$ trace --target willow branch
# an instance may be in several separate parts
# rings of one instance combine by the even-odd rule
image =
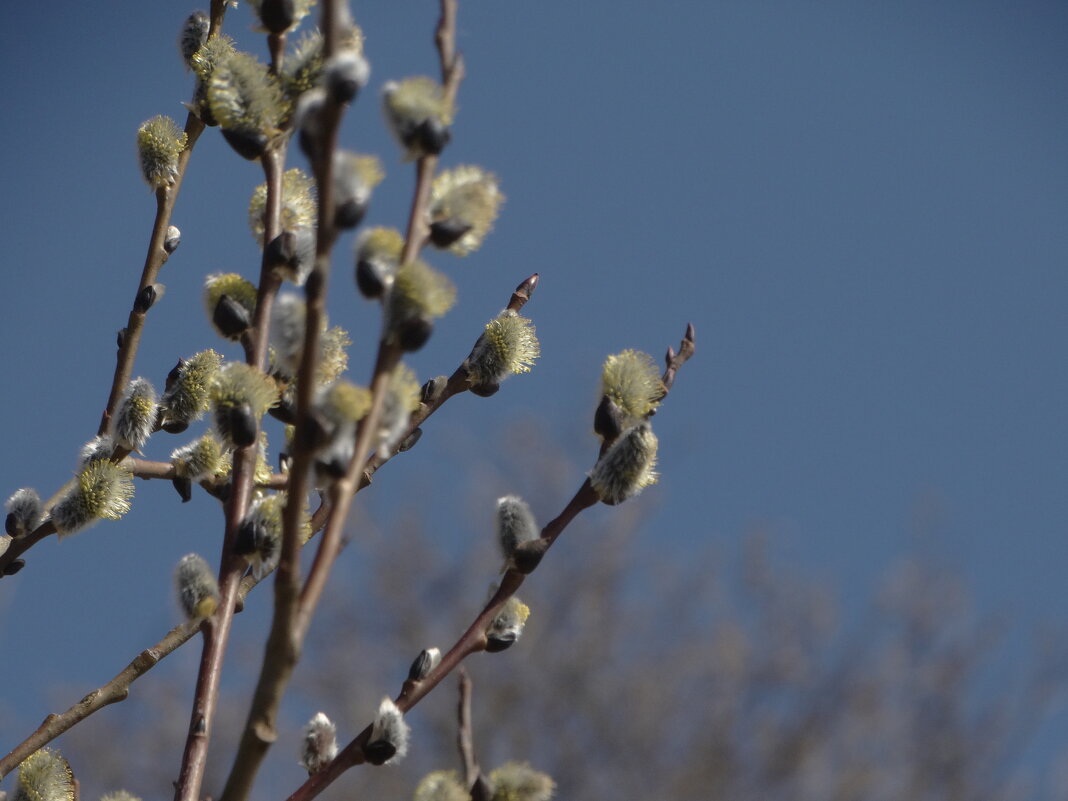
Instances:
[[[234,554],[234,542],[251,500],[258,444],[237,448],[234,454],[231,492],[226,504],[225,531],[220,559],[220,602],[215,614],[206,622],[204,643],[185,748],[175,794],[175,801],[198,801],[210,742],[211,726],[218,701],[219,683],[241,579],[245,566],[243,560]],[[281,282],[264,252],[251,334],[246,339],[246,361],[262,370],[266,364],[269,321],[274,299]],[[282,177],[285,154],[284,143],[276,142],[265,151],[261,158],[266,180],[266,197],[263,240],[265,248],[280,232]]]
[[[126,327],[120,334],[116,368],[107,403],[98,428],[98,435],[106,433],[113,413],[130,379],[144,324],[146,313],[138,310],[136,300],[144,288],[156,282],[159,272],[169,255],[163,247],[173,210],[194,145],[205,128],[204,122],[190,111],[185,122],[186,145],[178,158],[177,173],[172,185],[156,190],[157,208],[141,278]],[[226,4],[225,0],[212,0],[210,8],[209,38],[218,35],[224,19]]]
[[[139,653],[130,664],[110,681],[88,694],[77,703],[61,714],[50,714],[35,731],[0,760],[0,779],[10,773],[27,757],[93,713],[106,706],[127,699],[131,683],[193,636],[199,628],[198,622],[186,622],[175,627],[157,644]]]
[[[80,702],[61,715],[50,715],[44,724],[0,763],[0,778],[27,756],[107,704],[99,703],[99,698],[110,697],[109,703],[125,699],[130,684],[163,658],[190,639],[199,629],[193,624],[183,624],[170,632],[158,643],[142,652],[129,667],[107,684],[87,696],[97,698],[98,702],[89,705]],[[406,438],[449,399],[467,389],[466,374],[459,367],[443,392],[423,402],[410,418],[408,429],[402,440]],[[131,458],[126,461],[135,476],[145,479],[171,479],[175,477],[173,464]],[[520,284],[512,294],[508,307],[518,313],[530,299],[538,283],[538,275],[534,274]],[[388,453],[377,453],[368,459],[357,492],[370,484],[370,476],[399,452],[396,448]],[[241,581],[235,611],[240,611],[247,594],[269,575],[270,571],[260,579],[246,574]],[[326,512],[331,506],[325,503],[312,518],[312,530],[317,533],[326,523]],[[285,489],[293,476],[292,472],[288,475],[275,474],[267,486],[272,489]],[[35,536],[35,532],[11,542],[11,549]],[[201,484],[209,491],[217,489],[216,483],[206,481]],[[8,761],[16,756],[14,763]]]
[[[145,480],[172,480],[178,477],[174,463],[148,460],[130,457],[123,462],[123,466],[128,467],[132,476]],[[288,486],[289,476],[285,474],[277,473],[271,475],[270,480],[257,486],[278,490],[283,490]],[[205,479],[199,483],[208,491],[216,490],[228,483],[228,479]]]
[[[156,211],[142,272],[126,326],[119,334],[117,362],[109,395],[98,429],[98,435],[106,434],[111,418],[130,380],[146,317],[148,311],[139,309],[137,300],[146,287],[156,283],[159,273],[169,256],[164,245],[173,210],[193,148],[205,126],[197,116],[190,112],[185,123],[186,145],[178,157],[177,174],[172,184],[155,190]]]
[[[92,692],[61,714],[49,714],[37,730],[14,748],[0,762],[0,780],[9,773],[28,756],[94,713],[107,706],[127,699],[131,685],[167,656],[194,637],[201,627],[201,622],[196,621],[183,623],[174,627],[156,644],[143,650],[130,662],[128,666],[108,682]],[[250,573],[241,580],[234,612],[241,612],[246,597],[263,579],[257,579]]]
[[[486,630],[507,601],[518,591],[525,579],[540,563],[542,557],[579,513],[600,501],[588,477],[561,513],[543,528],[538,539],[523,545],[528,556],[537,556],[528,560],[523,573],[514,566],[507,569],[494,595],[463,634],[443,657],[438,666],[420,681],[406,680],[395,702],[401,712],[407,712],[429,693],[469,655],[485,649],[487,644]],[[350,768],[365,762],[363,747],[367,742],[373,726],[368,725],[322,770],[314,774],[289,797],[288,801],[311,801]],[[695,353],[695,331],[689,324],[678,354],[669,350],[668,369],[672,371],[669,382],[665,380],[665,395],[670,391],[677,370]]]
[[[466,656],[485,649],[487,641],[486,630],[509,598],[513,596],[522,584],[526,576],[513,568],[506,571],[496,592],[464,633],[443,657],[438,666],[422,681],[406,680],[395,702],[402,712],[407,712],[432,690],[461,663]],[[326,767],[312,775],[287,801],[311,801],[350,768],[365,762],[363,747],[369,738],[372,726],[368,724]],[[541,536],[547,549],[579,513],[597,503],[599,499],[587,479],[562,512],[542,529]]]
[[[464,782],[467,787],[472,787],[480,775],[480,768],[477,761],[474,750],[471,705],[471,691],[472,683],[466,670],[462,665],[459,669],[459,691],[457,715],[458,719],[457,743],[464,769]]]
[[[449,399],[468,390],[470,385],[462,362],[446,381],[445,385],[428,397],[424,397],[419,407],[411,415],[407,428],[398,440],[398,444],[388,452],[379,452],[371,456],[365,464],[364,476],[357,491],[369,485],[373,474],[385,463],[402,450],[403,445],[428,418]],[[506,308],[518,313],[532,297],[540,279],[539,273],[535,273],[519,284],[513,292]]]
[[[427,212],[431,186],[439,159],[438,155],[428,154],[420,157],[417,162],[417,180],[410,211],[405,243],[401,258],[401,264],[408,263],[418,255],[428,241],[429,231]],[[462,57],[455,49],[455,27],[457,8],[457,0],[441,0],[441,15],[435,33],[435,40],[439,55],[444,95],[447,107],[453,106],[461,82],[464,76],[464,67]]]
[[[194,146],[206,126],[198,117],[190,111],[185,122],[186,145],[178,157],[176,175],[172,183],[155,191],[156,209],[141,277],[128,318],[126,327],[119,332],[115,371],[105,408],[98,427],[98,435],[106,434],[111,418],[130,380],[147,312],[138,309],[137,299],[145,287],[155,283],[161,269],[170,256],[163,246],[174,208]],[[0,556],[0,578],[16,571],[11,566],[25,551],[56,531],[49,521],[34,532],[13,542],[11,547]],[[216,36],[222,24],[226,5],[225,0],[212,0],[211,7],[209,36]],[[62,488],[52,497],[47,505],[51,506],[61,495]],[[117,461],[127,454],[122,453],[112,458]]]
[[[296,426],[287,501],[283,513],[283,534],[275,580],[274,613],[259,677],[246,724],[221,798],[230,800],[247,798],[260,765],[276,735],[277,712],[286,686],[298,660],[303,638],[298,622],[300,598],[300,549],[305,500],[309,490],[309,476],[314,455],[311,445],[312,412],[322,330],[325,326],[331,252],[336,236],[332,172],[342,108],[332,97],[325,103],[320,125],[319,157],[312,164],[318,191],[318,219],[315,263],[305,285],[305,327],[303,349],[296,384]],[[329,60],[336,50],[339,37],[339,7],[329,0],[323,6],[321,25],[324,32],[324,60]]]

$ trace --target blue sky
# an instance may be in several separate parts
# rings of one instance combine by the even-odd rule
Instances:
[[[441,413],[443,431],[474,431],[471,460],[490,458],[508,421],[544,414],[577,465],[561,484],[576,486],[596,454],[590,427],[600,361],[627,346],[659,355],[694,322],[699,349],[656,422],[663,480],[645,495],[650,515],[645,542],[669,558],[687,559],[706,543],[729,549],[751,528],[764,528],[775,550],[857,602],[896,558],[919,549],[964,574],[983,609],[1003,612],[1018,635],[1065,617],[1063,570],[1068,561],[1068,224],[1068,5],[1063,2],[467,2],[462,5],[459,43],[469,66],[446,164],[477,162],[499,173],[508,202],[486,247],[467,259],[433,258],[458,284],[460,303],[412,364],[421,378],[451,371],[518,281],[537,270],[544,279],[528,311],[537,323],[544,356],[532,374],[511,380],[492,401],[464,397]],[[139,176],[133,141],[138,124],[159,112],[182,120],[191,85],[173,46],[178,25],[190,9],[173,3],[18,4],[0,33],[0,62],[9,76],[0,145],[0,224],[5,244],[0,290],[6,458],[0,461],[0,493],[32,485],[46,497],[68,478],[79,446],[95,432],[114,366],[114,341],[136,288],[155,206]],[[181,507],[170,486],[141,484],[129,518],[32,551],[24,574],[0,583],[0,676],[22,689],[0,705],[2,752],[54,707],[47,688],[64,680],[81,692],[101,684],[177,619],[168,577],[175,561],[191,549],[216,558],[217,517],[206,499]],[[204,318],[199,295],[205,273],[259,269],[245,209],[260,172],[208,131],[197,146],[175,215],[185,239],[161,276],[169,291],[152,313],[134,373],[161,382],[177,358],[218,343]],[[383,156],[388,173],[367,222],[401,225],[413,179],[381,126],[377,92],[386,79],[436,71],[431,35],[436,3],[398,0],[356,4],[372,69],[372,84],[345,121],[345,145]],[[377,322],[351,288],[350,240],[338,245],[331,319],[354,332],[353,377],[362,380]],[[385,497],[437,460],[459,462],[430,431]],[[263,54],[244,6],[229,16],[226,28],[243,46]],[[160,434],[146,454],[162,460],[180,442]]]

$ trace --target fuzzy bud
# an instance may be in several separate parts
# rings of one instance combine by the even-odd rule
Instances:
[[[419,408],[420,388],[413,372],[406,365],[400,364],[394,370],[388,386],[380,421],[377,452],[386,456],[400,440],[408,425],[411,413]]]
[[[100,801],[143,801],[140,797],[136,796],[129,792],[124,790],[119,790],[101,796]]]
[[[431,78],[421,76],[387,83],[383,88],[384,112],[391,132],[405,151],[405,160],[413,160],[422,156],[440,154],[450,139],[449,125],[451,124],[454,111],[441,86]]]
[[[418,784],[413,796],[413,801],[471,801],[471,794],[461,781],[455,771],[439,770],[427,774]]]
[[[322,115],[326,100],[326,92],[320,88],[312,88],[299,95],[293,115],[292,122],[293,127],[298,133],[298,141],[302,151],[310,162],[314,165],[318,162],[322,154]]]
[[[625,415],[633,420],[643,419],[654,412],[665,392],[655,361],[651,356],[643,352],[629,349],[607,357],[602,368],[602,394],[609,397]]]
[[[180,560],[175,571],[175,582],[179,603],[188,620],[196,620],[210,617],[217,609],[220,597],[216,576],[206,561],[200,556],[194,553],[189,553]]]
[[[318,452],[314,465],[316,481],[315,485],[317,489],[324,490],[345,476],[355,454],[355,437],[342,435],[334,438]]]
[[[142,376],[131,381],[117,409],[113,424],[113,435],[115,443],[121,448],[131,451],[140,451],[153,432],[157,417],[157,394],[151,383]]]
[[[61,538],[84,529],[101,519],[119,519],[129,511],[134,490],[131,473],[125,468],[106,460],[89,462],[77,475],[74,483],[51,510],[51,517]]]
[[[269,345],[271,349],[271,371],[292,380],[297,374],[303,352],[305,331],[306,307],[304,300],[294,293],[281,293],[276,298],[272,309],[268,335]]]
[[[235,273],[210,274],[205,281],[204,298],[208,316],[217,332],[225,338],[236,341],[251,324],[257,303],[257,289],[252,283]]]
[[[439,648],[431,648],[422,650],[410,667],[408,676],[408,680],[413,681],[423,681],[437,666],[441,660],[441,653]]]
[[[325,82],[326,88],[334,102],[342,104],[351,102],[369,81],[370,67],[360,50],[346,48],[335,54],[325,67]]]
[[[79,453],[77,470],[81,470],[93,462],[109,460],[114,452],[115,444],[110,434],[100,435],[85,443]]]
[[[258,424],[264,413],[278,398],[277,386],[273,380],[253,366],[233,361],[219,370],[211,387],[210,393],[216,429],[225,443],[236,448],[255,444]]]
[[[464,256],[478,249],[498,216],[499,209],[505,198],[500,191],[496,176],[477,166],[467,165],[443,171],[432,182],[430,202],[428,209],[431,241],[436,247],[447,249],[459,256]]]
[[[178,157],[186,145],[187,137],[174,120],[164,115],[158,115],[143,123],[138,129],[137,138],[138,153],[143,177],[152,189],[170,186],[178,176]]]
[[[498,499],[496,516],[498,541],[505,560],[511,563],[517,547],[526,542],[540,538],[540,530],[529,505],[518,496],[510,495]]]
[[[168,379],[167,386],[160,401],[164,417],[164,427],[190,423],[201,418],[211,405],[209,395],[211,386],[220,368],[222,357],[215,350],[208,349],[180,362]]]
[[[210,432],[187,445],[173,450],[170,459],[178,477],[196,482],[227,474],[229,467],[222,446],[213,433]]]
[[[328,437],[336,436],[341,429],[347,428],[351,431],[355,431],[355,424],[369,412],[372,400],[370,391],[348,381],[340,380],[321,391],[316,402],[316,409],[324,424],[325,432]]]
[[[555,790],[555,784],[551,777],[532,768],[526,763],[510,761],[491,772],[487,780],[492,792],[491,801],[550,801]]]
[[[283,524],[282,514],[286,501],[286,493],[279,493],[261,498],[253,503],[238,529],[234,549],[237,554],[245,557],[252,569],[253,576],[258,580],[273,570],[277,565],[280,553]]]
[[[540,355],[540,344],[536,336],[534,325],[530,320],[513,311],[506,309],[488,323],[463,364],[468,382],[473,390],[498,386],[508,375],[529,372],[534,362]]]
[[[213,116],[218,122],[227,141],[238,154],[249,160],[257,159],[264,152],[269,138],[278,128],[286,111],[286,106],[278,80],[271,74],[267,67],[250,54],[234,51],[216,64],[207,87],[207,99]]]
[[[201,9],[193,12],[187,17],[182,26],[178,38],[178,48],[187,69],[193,69],[193,57],[207,41],[210,25],[209,15]]]
[[[321,337],[318,369],[316,375],[316,383],[320,386],[328,385],[334,382],[344,373],[348,366],[348,348],[353,343],[347,331],[339,326],[334,326],[325,331]]]
[[[589,476],[592,487],[603,502],[610,505],[615,505],[637,494],[644,488],[656,482],[657,476],[655,470],[658,441],[648,422],[642,422],[624,431],[608,448],[599,459]]]
[[[7,514],[5,522],[5,532],[12,537],[20,537],[33,531],[42,523],[44,516],[43,505],[36,491],[31,488],[23,488],[18,490],[7,499],[5,506]]]
[[[179,228],[171,224],[167,229],[163,245],[164,251],[169,255],[174,253],[180,244],[181,238],[181,232]]]
[[[302,744],[299,764],[306,769],[309,775],[315,774],[333,760],[338,751],[335,726],[324,713],[318,712],[304,727]]]
[[[372,730],[367,742],[363,747],[364,753],[368,762],[376,766],[385,764],[395,759],[399,761],[407,752],[410,730],[396,704],[388,696],[383,698],[372,726]]]
[[[317,219],[318,210],[314,180],[298,168],[291,168],[282,174],[280,223],[282,231],[297,232],[303,229],[314,229]],[[258,245],[263,246],[264,228],[267,194],[267,187],[264,183],[257,186],[250,200],[248,213],[250,229]]]
[[[335,206],[335,224],[338,228],[345,229],[357,226],[365,214],[372,190],[380,183],[384,176],[380,161],[375,156],[362,156],[348,151],[340,150],[334,153],[333,182]]]
[[[212,112],[208,97],[208,90],[215,68],[235,52],[233,39],[224,34],[219,34],[207,40],[193,55],[190,61],[193,70],[198,78],[195,88],[193,102],[186,107],[207,126],[218,126],[218,121]]]
[[[414,260],[397,269],[389,295],[387,311],[388,337],[403,350],[414,351],[422,347],[430,336],[433,320],[444,315],[454,305],[456,292],[454,286],[447,276],[435,270],[419,260]]]
[[[317,89],[321,82],[323,70],[323,41],[321,33],[315,29],[303,33],[283,62],[282,80],[288,97],[295,100]]]
[[[400,232],[393,228],[383,227],[376,227],[365,230],[356,240],[356,270],[355,274],[357,286],[362,294],[369,299],[379,298],[392,283],[393,277],[397,271],[404,244],[404,239]]]
[[[75,795],[74,778],[68,763],[58,752],[47,748],[42,748],[29,756],[19,766],[18,780],[12,801],[74,801]]]
[[[530,613],[529,607],[514,596],[509,598],[486,630],[487,643],[486,651],[491,653],[503,651],[516,642],[521,635]]]
[[[319,436],[314,446],[321,449],[315,463],[317,486],[326,487],[346,474],[355,451],[356,423],[366,415],[371,405],[371,395],[368,390],[346,381],[340,380],[321,392],[316,404],[315,418],[320,424]]]
[[[296,232],[284,231],[267,244],[264,255],[268,264],[284,278],[299,286],[303,286],[314,266],[316,253],[316,232],[314,228],[299,228]]]

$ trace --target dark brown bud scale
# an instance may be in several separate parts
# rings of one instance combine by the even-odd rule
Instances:
[[[359,290],[367,299],[377,299],[383,294],[385,285],[379,272],[372,263],[365,260],[359,260],[356,266],[356,282]]]
[[[405,320],[398,324],[395,331],[398,345],[406,352],[413,352],[422,348],[431,336],[433,329],[433,323],[425,317],[417,316]]]
[[[214,324],[224,336],[233,339],[237,338],[251,326],[251,315],[247,309],[228,295],[223,294],[219,299],[215,307],[212,319]]]
[[[190,501],[192,497],[192,483],[190,479],[186,477],[176,477],[172,480],[172,484],[180,496],[182,503],[186,503]]]
[[[373,765],[378,766],[382,765],[392,758],[396,754],[397,750],[396,746],[392,743],[386,740],[377,740],[377,741],[365,744],[363,747],[364,754],[368,762]]]
[[[295,0],[262,0],[259,10],[260,19],[266,29],[273,34],[281,34],[289,29],[295,21]]]
[[[430,240],[434,246],[444,249],[454,244],[472,229],[472,225],[456,218],[449,218],[430,223]]]
[[[251,161],[260,158],[265,151],[268,141],[267,136],[261,132],[230,129],[221,129],[224,138],[235,152],[242,157]]]

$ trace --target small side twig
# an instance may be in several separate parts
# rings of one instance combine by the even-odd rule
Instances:
[[[139,653],[128,666],[110,681],[88,694],[77,703],[61,714],[50,714],[35,731],[0,760],[0,779],[7,775],[29,756],[99,709],[127,698],[131,683],[193,636],[199,628],[199,622],[185,622],[175,627],[155,645]]]
[[[510,568],[504,575],[496,592],[464,633],[443,657],[437,668],[421,681],[406,681],[395,703],[402,712],[407,712],[428,694],[470,654],[485,649],[487,641],[485,631],[509,598],[513,596],[525,579],[524,575]],[[288,801],[311,801],[350,768],[366,762],[363,748],[370,736],[372,728],[369,724],[323,769],[314,774],[289,797]],[[542,538],[551,544],[581,511],[597,503],[598,498],[587,480],[561,513],[542,530]]]
[[[143,480],[172,480],[178,476],[173,463],[148,460],[131,457],[125,460],[124,466],[128,467],[132,475]],[[275,490],[283,490],[287,488],[289,481],[289,475],[275,472],[268,481],[257,486]],[[200,482],[201,486],[210,491],[217,490],[229,481],[228,480],[206,479]]]
[[[0,762],[0,778],[30,754],[107,704],[126,698],[130,684],[163,658],[192,638],[200,628],[184,623],[170,632],[157,644],[146,649],[122,673],[87,697],[98,699],[115,697],[106,703],[76,704],[61,715],[50,715],[46,722],[56,719],[56,723],[41,727]],[[458,368],[449,384],[453,389],[448,389],[413,412],[408,428],[402,440],[423,423],[450,398],[467,389],[466,375]],[[174,479],[174,467],[168,463],[131,458],[127,460],[135,476],[145,479]],[[521,282],[512,295],[507,308],[519,312],[531,297],[538,283],[538,273]],[[371,475],[392,458],[395,452],[391,454],[377,453],[368,459],[358,491],[369,485]],[[258,579],[246,574],[242,579],[234,611],[239,611],[247,594],[273,571]],[[312,531],[319,531],[325,525],[330,504],[326,502],[312,517]],[[286,489],[293,474],[285,475],[275,474],[267,486],[272,489]],[[13,541],[9,549],[21,554],[18,545],[39,535],[37,531]],[[217,485],[201,482],[207,490],[217,489]],[[158,659],[146,659],[145,654],[158,654]],[[183,634],[175,641],[176,633],[180,628]],[[39,534],[41,538],[55,530]],[[9,763],[8,757],[14,757],[16,761]]]
[[[428,154],[420,157],[417,163],[417,180],[410,211],[405,243],[401,257],[401,264],[409,262],[416,257],[428,241],[429,231],[426,215],[432,183],[439,159],[438,155]],[[461,82],[464,76],[463,56],[457,52],[455,46],[456,18],[458,5],[456,0],[440,0],[441,13],[435,33],[435,42],[438,49],[444,95],[448,106],[453,106]]]
[[[476,759],[474,750],[471,711],[471,691],[472,683],[466,669],[461,666],[459,670],[458,730],[457,743],[464,769],[465,783],[468,787],[472,786],[479,774],[480,769]]]
[[[486,630],[507,601],[514,596],[527,576],[513,567],[506,570],[494,595],[430,674],[420,681],[406,680],[395,702],[401,712],[407,712],[429,693],[469,655],[485,649],[487,642]],[[321,770],[310,776],[286,801],[311,801],[349,769],[366,761],[363,748],[370,736],[372,728],[370,724],[338,753],[334,760]],[[544,554],[580,512],[598,503],[600,499],[587,478],[561,513],[543,528],[535,549]],[[691,324],[680,348],[681,358],[669,359],[669,368],[673,366],[674,370],[670,376],[672,385],[677,369],[695,352],[695,333]],[[532,572],[540,562],[540,557],[528,571]]]
[[[677,371],[695,352],[695,330],[693,324],[689,323],[677,353],[672,347],[668,347],[665,359],[666,367],[662,379],[665,389],[665,395],[669,392],[673,385]]]

